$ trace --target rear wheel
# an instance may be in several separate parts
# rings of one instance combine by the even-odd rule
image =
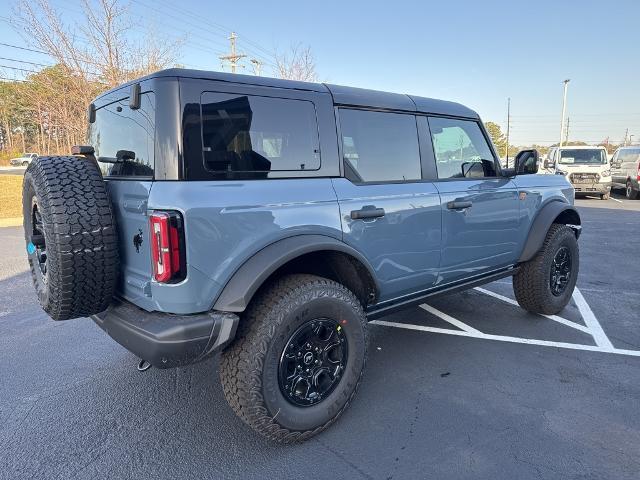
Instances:
[[[552,224],[547,234],[542,247],[535,257],[521,266],[519,271],[513,278],[513,287],[516,299],[521,307],[530,312],[540,314],[555,314],[561,311],[570,301],[576,283],[579,270],[579,252],[576,237],[572,229],[563,224]]]
[[[285,443],[304,440],[322,431],[334,422],[350,404],[360,382],[365,364],[367,336],[365,315],[355,295],[343,286],[331,280],[311,275],[291,275],[279,279],[255,298],[240,325],[237,340],[221,355],[220,374],[224,392],[228,402],[239,417],[257,432],[270,439]]]
[[[76,156],[63,157],[40,157],[32,162],[26,170],[23,183],[23,223],[29,263],[38,299],[43,309],[56,321],[91,315],[105,310],[111,301],[116,285],[118,269],[118,255],[115,222],[105,184],[96,162]]]
[[[626,197],[629,199],[634,200],[638,198],[640,192],[639,191],[634,189],[631,181],[629,180],[628,179],[626,186]]]

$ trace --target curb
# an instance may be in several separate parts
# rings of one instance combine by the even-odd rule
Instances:
[[[10,218],[0,218],[0,228],[3,227],[9,227],[22,226],[23,222],[23,218],[21,217],[12,217]]]

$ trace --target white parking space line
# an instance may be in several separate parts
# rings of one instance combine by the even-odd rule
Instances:
[[[589,327],[574,322],[556,315],[540,315],[542,316],[567,326],[583,332],[593,336],[592,332]],[[515,300],[480,287],[476,287],[475,290],[498,299],[515,306],[520,306]]]
[[[369,323],[372,324],[390,327],[436,333],[498,341],[523,344],[544,346],[576,350],[599,352],[630,356],[640,357],[640,351],[610,348],[599,346],[577,344],[534,339],[488,334],[481,333],[477,334],[472,332],[431,327],[378,320],[374,320]]]
[[[624,202],[618,199],[611,197],[609,199],[619,203],[624,203]]]
[[[589,327],[590,333],[593,337],[597,345],[604,348],[614,348],[612,344],[606,335],[597,319],[578,288],[576,287],[573,293],[573,299],[577,306],[586,325]]]
[[[596,345],[586,345],[574,343],[552,341],[491,334],[486,334],[427,304],[419,305],[422,309],[461,329],[459,330],[393,322],[382,320],[375,320],[370,322],[371,324],[410,330],[506,342],[513,343],[544,346],[576,350],[599,352],[630,356],[640,357],[640,350],[616,349],[610,341],[577,286],[573,294],[573,299],[586,325],[584,326],[561,317],[554,315],[541,315],[549,319],[583,332],[587,333],[593,337]],[[516,301],[510,298],[476,286],[475,290],[512,305],[518,305]]]
[[[435,308],[427,304],[423,304],[419,306],[426,311],[455,326],[467,332],[479,334],[483,334],[480,331],[458,320]]]

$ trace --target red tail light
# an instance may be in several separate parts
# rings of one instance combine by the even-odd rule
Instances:
[[[154,278],[157,282],[166,283],[173,281],[179,281],[185,277],[184,245],[182,226],[182,218],[178,213],[160,212],[154,212],[149,216],[150,226],[150,237]]]
[[[640,183],[640,165],[639,163],[637,174],[637,179]]]

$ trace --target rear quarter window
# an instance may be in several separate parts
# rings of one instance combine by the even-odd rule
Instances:
[[[95,122],[89,125],[88,136],[88,144],[94,147],[96,157],[104,177],[154,177],[155,98],[153,92],[146,92],[141,95],[141,105],[139,109],[130,109],[128,97],[113,102],[96,108]]]
[[[279,172],[278,177],[287,176],[287,172],[293,172],[299,177],[301,172],[319,170],[321,165],[318,131],[315,107],[312,101],[248,95],[205,92],[201,95],[200,116],[200,129],[202,144],[202,151],[200,157],[189,156],[187,166],[187,177],[192,180],[221,179],[253,179],[268,178],[271,172]]]

